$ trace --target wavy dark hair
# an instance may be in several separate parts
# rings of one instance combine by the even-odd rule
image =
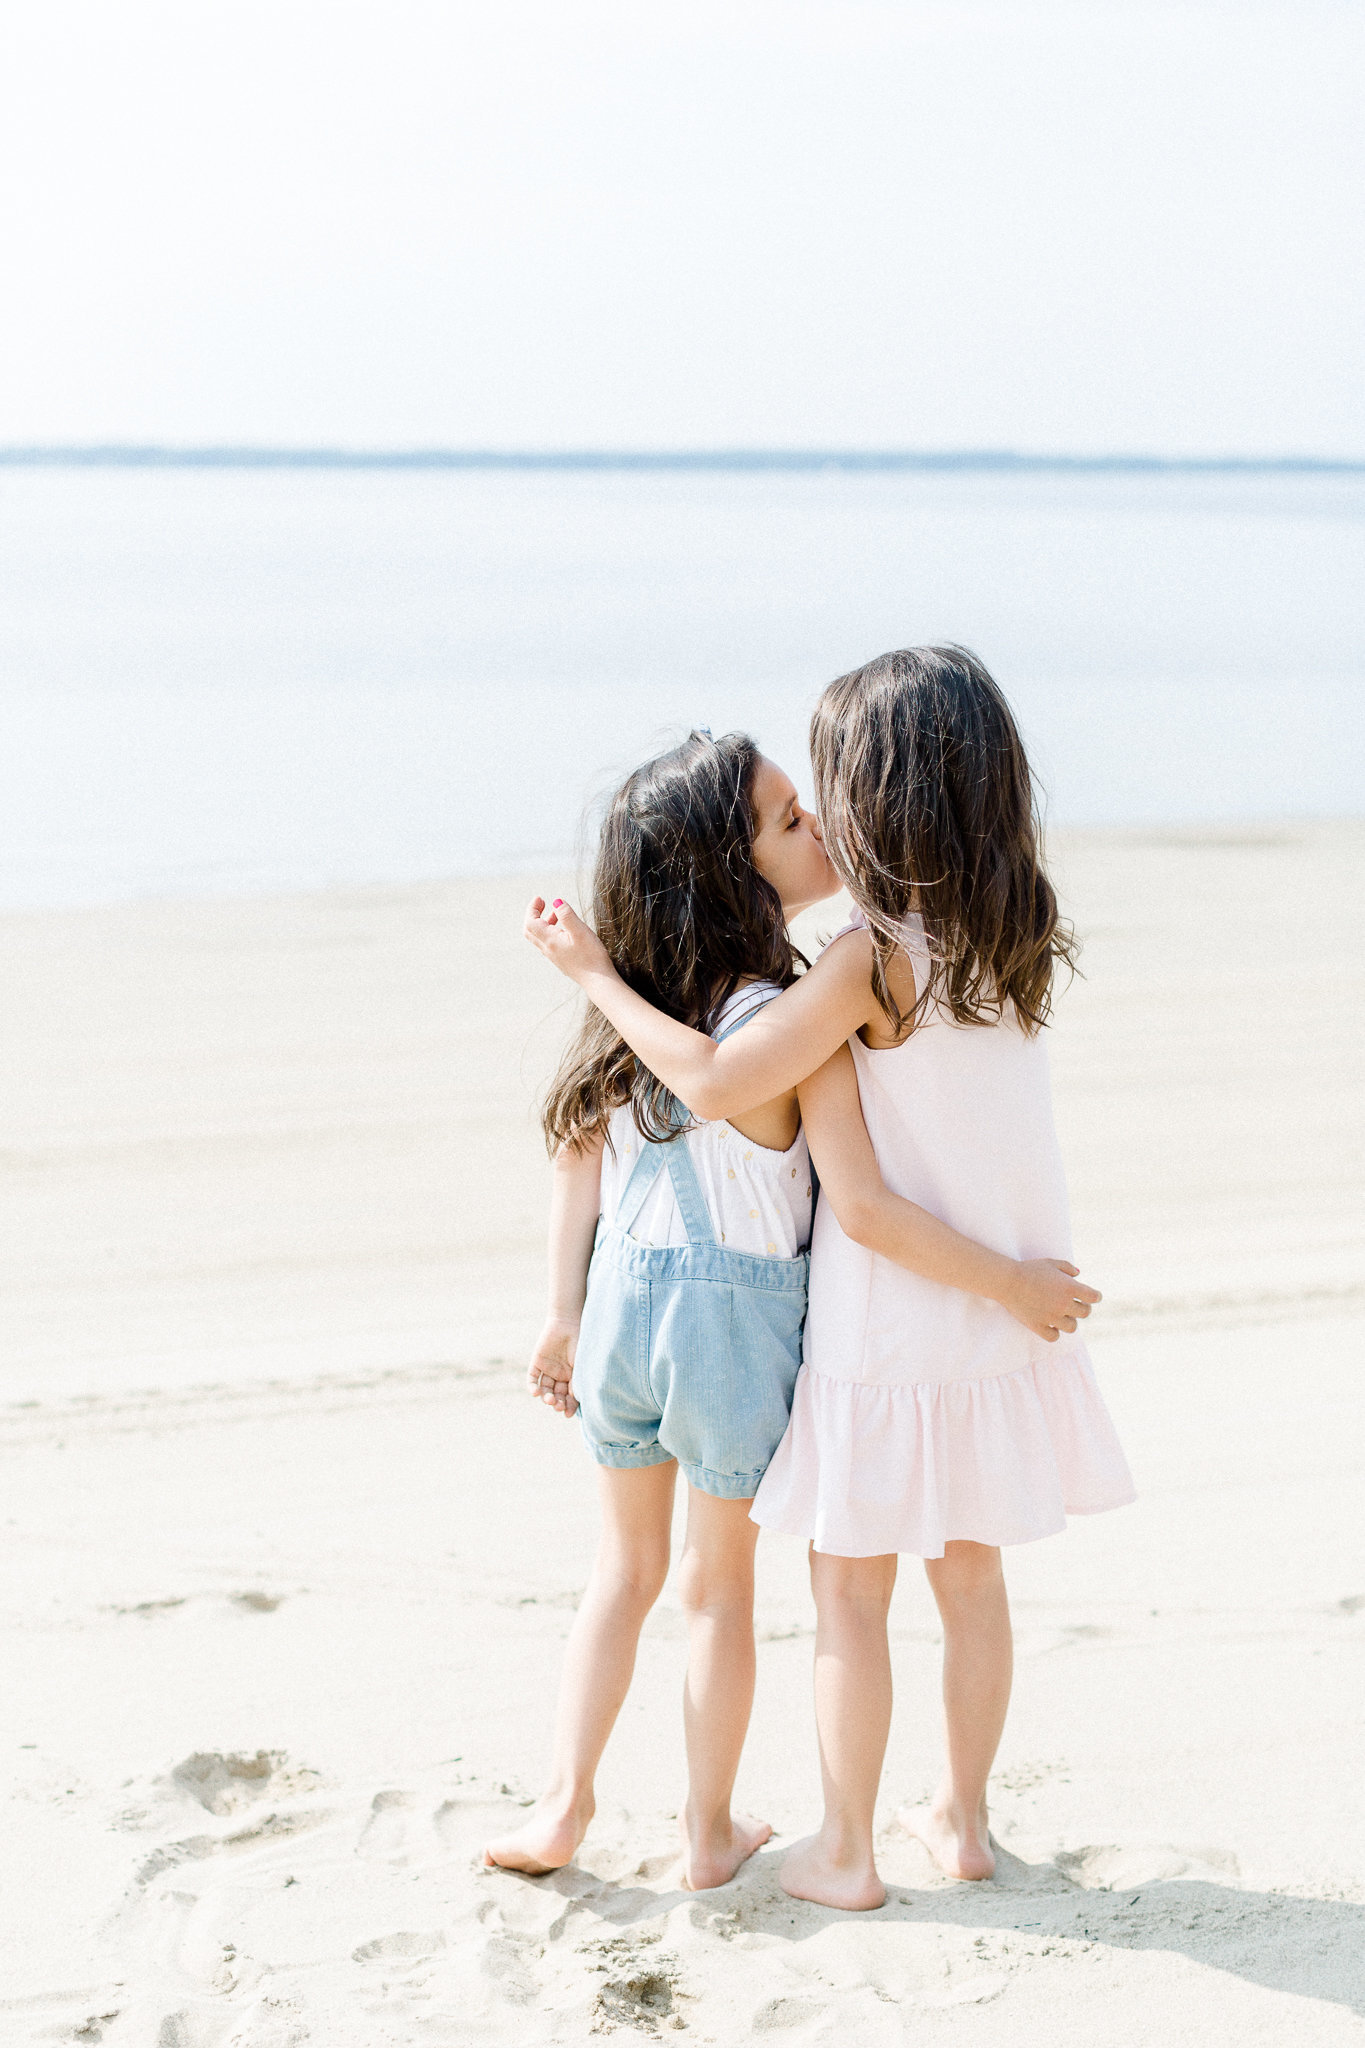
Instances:
[[[683,744],[639,767],[612,797],[601,832],[593,877],[591,921],[623,979],[657,1008],[691,1026],[707,1031],[742,980],[761,977],[788,987],[805,961],[791,944],[779,895],[754,867],[752,786],[760,754],[753,740],[740,733],[714,739],[695,730]],[[542,1117],[548,1149],[582,1148],[606,1130],[613,1108],[629,1102],[636,1126],[646,1139],[668,1142],[680,1129],[671,1093],[636,1057],[600,1012],[590,1007],[550,1086]]]
[[[1030,1035],[1048,1022],[1055,967],[1074,964],[1077,942],[1059,915],[1056,896],[1043,864],[1038,800],[1024,748],[1004,695],[979,658],[960,646],[944,645],[890,652],[828,685],[818,703],[811,725],[811,755],[826,851],[872,931],[874,945],[873,990],[894,1034],[905,1036],[931,1002],[939,1005],[960,1025],[995,1024],[1009,1008]],[[911,909],[922,915],[931,964],[927,988],[917,988],[913,1013],[904,1016],[889,989],[886,969]]]

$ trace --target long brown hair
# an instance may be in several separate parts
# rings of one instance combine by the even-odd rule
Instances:
[[[636,769],[611,799],[601,832],[592,887],[592,923],[623,979],[655,1006],[692,1027],[707,1030],[742,980],[762,977],[786,987],[796,978],[798,956],[788,936],[780,897],[754,866],[752,786],[759,755],[753,739],[736,733],[718,739],[695,730],[683,744]],[[552,1083],[542,1113],[547,1146],[581,1148],[605,1130],[613,1108],[629,1101],[640,1134],[655,1141],[669,1141],[680,1129],[672,1095],[638,1060],[601,1013],[591,1006]]]
[[[1055,966],[1074,963],[1076,947],[1043,864],[1037,797],[1024,749],[1007,701],[982,662],[965,648],[951,645],[892,651],[828,685],[817,704],[811,726],[811,752],[825,848],[873,933],[873,991],[895,1035],[903,1036],[930,1002],[940,1004],[958,1025],[991,1025],[1011,1009],[1026,1032],[1035,1033],[1049,1018]],[[922,915],[931,964],[927,988],[917,988],[913,1014],[905,1018],[891,993],[885,971],[912,909]]]

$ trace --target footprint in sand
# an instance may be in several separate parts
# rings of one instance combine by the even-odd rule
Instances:
[[[489,1837],[517,1824],[522,1816],[518,1809],[533,1803],[513,1795],[485,1793],[476,1790],[467,1795],[444,1799],[433,1814],[433,1826],[443,1849],[451,1855],[481,1856],[483,1846]]]
[[[751,2025],[755,2033],[785,2030],[801,2026],[819,2017],[828,2008],[809,2000],[788,1997],[772,1999],[755,2011]]]
[[[674,1995],[677,1980],[668,1969],[657,1966],[628,1978],[610,1982],[601,1987],[594,2002],[595,2014],[601,2021],[651,2030],[674,2015]]]
[[[120,2008],[113,2008],[105,2012],[90,2015],[81,2023],[76,2026],[71,2036],[73,2042],[85,2044],[94,2044],[104,2041],[105,2031],[120,2015]]]
[[[362,1963],[384,1960],[421,1960],[433,1956],[446,1946],[446,1935],[439,1930],[427,1932],[402,1931],[379,1937],[358,1946],[353,1952],[352,1960]]]
[[[195,1753],[180,1763],[169,1774],[168,1786],[186,1795],[206,1811],[221,1818],[243,1810],[270,1791],[273,1778],[285,1760],[281,1752],[259,1750],[253,1755],[212,1752]]]
[[[1060,1851],[1053,1860],[1059,1871],[1086,1890],[1121,1891],[1174,1878],[1195,1877],[1225,1882],[1240,1876],[1237,1858],[1214,1847],[1183,1848],[1168,1844],[1143,1845],[1090,1845],[1075,1851]]]
[[[237,2048],[237,2044],[250,2044],[250,2048],[295,2048],[309,2037],[302,2022],[301,2009],[291,2000],[266,1995],[253,2001],[245,2012],[229,2013],[210,2007],[185,2007],[164,2016],[155,2035],[146,2036],[150,2048],[153,2040],[156,2048]]]
[[[492,1979],[501,1995],[514,2004],[528,2004],[538,1995],[538,1987],[530,1968],[530,1955],[526,1944],[511,1934],[503,1932],[492,1935],[485,1944],[480,1957],[480,1966],[485,1975]]]
[[[133,1873],[133,1886],[143,1891],[165,1872],[187,1864],[226,1854],[254,1850],[272,1842],[291,1839],[324,1823],[328,1816],[318,1813],[280,1813],[270,1812],[259,1821],[223,1834],[206,1834],[167,1842],[155,1849],[138,1864]]]
[[[373,1795],[356,1843],[356,1852],[362,1859],[400,1866],[431,1861],[433,1857],[479,1856],[489,1835],[509,1826],[508,1800],[475,1791],[466,1796],[447,1797],[432,1805],[425,1791],[393,1786],[382,1788]]]
[[[199,2012],[190,2007],[163,2016],[156,2038],[156,2048],[219,2048],[228,2026],[232,2024],[231,2016]]]
[[[140,1892],[168,1870],[218,1855],[253,1848],[276,1838],[287,1838],[320,1825],[328,1816],[315,1810],[288,1809],[282,1802],[319,1784],[319,1773],[302,1766],[291,1766],[283,1752],[260,1750],[253,1753],[195,1752],[152,1784],[148,1806],[129,1809],[114,1822],[142,1832],[157,1824],[158,1802],[180,1808],[179,1823],[183,1827],[186,1806],[227,1825],[219,1829],[165,1839],[141,1859],[133,1873],[133,1886]]]
[[[369,1814],[356,1845],[358,1854],[366,1858],[405,1861],[409,1828],[409,1816],[415,1805],[414,1794],[402,1788],[385,1788],[373,1795]]]

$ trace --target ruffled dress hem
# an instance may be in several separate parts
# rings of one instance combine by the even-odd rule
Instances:
[[[812,1540],[817,1550],[832,1555],[867,1557],[897,1552],[938,1559],[948,1541],[967,1540],[1003,1548],[1061,1533],[1069,1515],[1099,1513],[1135,1500],[1132,1477],[1084,1348],[1076,1346],[997,1377],[941,1382],[878,1384],[832,1377],[803,1366],[796,1384],[790,1425],[760,1485],[751,1513],[763,1528]]]

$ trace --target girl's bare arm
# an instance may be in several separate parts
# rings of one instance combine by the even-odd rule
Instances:
[[[524,933],[540,952],[585,991],[639,1058],[697,1118],[708,1121],[734,1118],[793,1089],[867,1021],[876,1007],[871,988],[872,941],[864,930],[847,934],[825,950],[811,971],[721,1044],[657,1010],[620,978],[595,933],[564,903],[549,906],[536,897],[528,908]]]
[[[568,1417],[578,1409],[572,1390],[572,1373],[599,1211],[603,1140],[581,1152],[563,1146],[554,1159],[548,1246],[549,1287],[547,1316],[528,1369],[529,1392]]]
[[[843,1233],[875,1252],[934,1281],[996,1301],[1044,1340],[1054,1342],[1061,1331],[1073,1331],[1101,1295],[1078,1280],[1075,1266],[1051,1259],[1020,1261],[991,1250],[886,1188],[866,1129],[852,1056],[845,1045],[798,1089],[801,1112],[823,1199],[828,1199]]]

